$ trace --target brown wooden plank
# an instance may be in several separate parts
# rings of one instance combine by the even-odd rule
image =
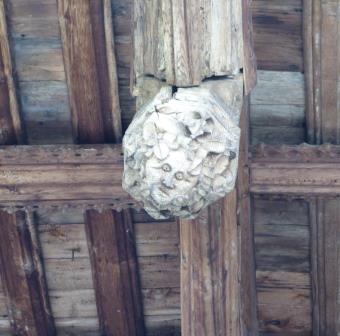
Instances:
[[[261,145],[256,148],[252,154],[251,167],[251,190],[253,193],[274,194],[287,194],[304,196],[313,195],[335,196],[339,195],[340,189],[340,176],[338,168],[339,152],[339,147],[330,145],[315,146],[304,144],[297,146],[277,146]]]
[[[8,146],[0,148],[0,207],[41,206],[52,206],[61,207],[65,205],[94,208],[98,207],[121,208],[136,207],[140,206],[122,188],[120,183],[123,169],[123,163],[120,145],[53,145],[49,146]],[[267,145],[259,146],[254,149],[250,163],[251,191],[255,193],[279,194],[286,193],[303,196],[310,195],[322,195],[337,196],[340,191],[340,180],[338,167],[340,160],[340,145],[330,145],[314,146],[305,144],[297,146],[271,146]]]
[[[242,318],[241,322],[242,330],[242,335],[256,335],[258,331],[255,273],[255,260],[254,233],[252,221],[250,194],[249,189],[250,177],[248,157],[249,148],[249,111],[250,101],[249,96],[245,98],[240,121],[240,126],[242,130],[240,144],[239,163],[239,167],[237,185],[237,198],[238,216],[237,216],[240,233],[240,242],[239,240],[241,255],[240,269],[241,273],[241,300]]]
[[[240,275],[238,245],[238,232],[236,210],[237,203],[236,190],[222,200],[202,211],[198,218],[194,220],[181,220],[180,224],[181,228],[180,234],[181,238],[181,297],[182,319],[182,335],[240,335],[241,331],[240,310],[240,284],[239,279]]]
[[[275,0],[252,0],[252,6],[254,29],[254,38],[255,52],[258,62],[258,69],[263,70],[290,71],[298,71],[303,72],[304,67],[302,49],[303,45],[302,32],[302,0],[289,0],[285,1]]]
[[[118,142],[122,139],[121,116],[119,102],[117,72],[114,50],[114,38],[112,20],[111,0],[82,1],[60,0],[58,2],[60,24],[62,36],[66,69],[66,76],[68,81],[73,122],[73,129],[76,142],[85,143]],[[108,210],[101,213],[91,210],[85,214],[86,229],[95,286],[96,299],[101,332],[108,335],[144,335],[142,303],[138,275],[137,263],[131,217],[129,212],[120,213]]]
[[[134,232],[132,222],[128,212],[114,212],[106,211],[101,214],[93,210],[86,213],[86,229],[94,277],[97,305],[100,322],[102,330],[113,335],[143,335],[143,314],[142,309],[139,283],[135,283],[139,278],[132,276],[137,273],[137,265],[134,242]]]
[[[141,77],[151,75],[170,84],[181,87],[199,85],[203,79],[215,76],[224,76],[238,73],[243,66],[242,9],[242,2],[233,0],[228,5],[225,1],[217,0],[207,0],[198,4],[196,0],[176,0],[172,2],[142,1],[134,1],[134,80],[137,85]]]
[[[13,333],[16,335],[55,335],[55,328],[49,305],[47,289],[43,271],[39,245],[36,240],[36,235],[31,215],[23,212],[19,212],[15,214],[8,214],[4,212],[0,212],[0,219],[1,223],[0,228],[2,240],[0,247],[0,266],[4,289],[8,302],[8,311]]]
[[[244,62],[243,69],[244,69],[245,95],[248,95],[255,86],[257,81],[257,62],[254,50],[253,29],[252,17],[251,8],[251,4],[253,0],[242,0],[243,25],[244,54]]]
[[[0,0],[0,5],[0,95],[1,117],[0,121],[2,130],[0,139],[2,145],[10,144],[21,143],[24,141],[24,134],[21,122],[15,84],[13,76],[13,67],[7,28],[6,9],[4,0]]]
[[[33,214],[28,212],[18,212],[12,215],[0,210],[0,230],[1,234],[0,255],[0,274],[6,298],[8,314],[10,321],[12,334],[25,336],[48,335],[52,336],[56,334],[53,318],[51,313],[44,271],[41,258],[41,251],[35,225]],[[24,132],[22,127],[16,93],[11,55],[7,27],[5,2],[1,0],[0,6],[0,123],[2,131],[0,138],[0,144],[21,144],[24,140]]]
[[[305,39],[305,48],[304,52],[306,64],[306,89],[307,109],[306,113],[309,141],[316,144],[325,143],[340,144],[340,120],[339,116],[340,82],[339,78],[340,70],[339,42],[340,36],[339,13],[340,1],[323,1],[315,0],[311,2],[305,1],[304,5],[305,9],[304,23]],[[339,216],[339,200],[328,200],[320,197],[310,202],[311,246],[311,253],[313,300],[313,336],[338,334],[340,330],[338,319],[340,309],[339,298],[339,251],[338,246],[339,234],[338,230]]]

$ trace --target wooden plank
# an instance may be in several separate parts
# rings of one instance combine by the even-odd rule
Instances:
[[[4,0],[0,0],[0,88],[1,118],[2,129],[1,136],[1,144],[9,144],[22,143],[24,140],[24,134],[21,122],[15,84],[13,76],[13,67],[9,41],[8,36],[6,12],[5,4]]]
[[[339,245],[338,240],[339,234],[338,223],[340,219],[339,204],[339,200],[326,200],[318,199],[311,203],[310,212],[310,217],[312,229],[311,233],[312,239],[312,272],[313,294],[313,335],[330,335],[339,333],[338,315],[340,307],[339,296]]]
[[[303,49],[302,28],[302,0],[289,0],[283,2],[279,0],[253,0],[252,6],[254,29],[254,37],[255,53],[257,57],[259,70],[292,71],[303,72],[304,67],[302,49]]]
[[[0,274],[6,299],[8,313],[12,334],[27,336],[44,335],[55,335],[56,331],[50,306],[38,237],[36,231],[33,214],[29,212],[18,212],[14,214],[10,214],[0,211],[0,229],[1,233],[0,256]],[[21,144],[25,139],[24,132],[22,126],[16,92],[9,40],[8,35],[5,2],[1,0],[0,5],[0,101],[1,105],[0,116],[2,132],[1,133],[0,144]]]
[[[249,154],[249,115],[250,101],[249,96],[245,98],[240,120],[240,126],[242,130],[240,143],[239,166],[237,184],[237,202],[238,214],[237,218],[240,232],[239,235],[240,254],[241,298],[242,319],[241,321],[242,335],[255,335],[258,333],[257,310],[256,285],[255,280],[255,264],[254,231],[252,225],[252,221],[251,204],[249,188],[250,178],[249,163],[248,158]]]
[[[251,127],[250,137],[253,145],[260,143],[275,144],[299,144],[305,141],[305,115],[304,111],[305,105],[304,82],[303,74],[296,72],[262,71],[258,71],[258,83],[251,95],[250,123]]]
[[[75,142],[86,143],[119,142],[122,137],[121,116],[119,103],[117,70],[114,49],[114,38],[112,22],[111,0],[75,2],[68,0],[58,0],[60,26],[63,43],[65,65],[71,105],[74,136]],[[121,213],[108,210],[101,213],[90,209],[85,216],[85,222],[94,282],[100,329],[103,334],[118,335],[144,335],[143,315],[134,239],[134,232],[129,211]]]
[[[120,145],[54,145],[50,146],[8,146],[0,148],[0,205],[7,208],[24,206],[28,207],[39,206],[61,207],[68,204],[70,207],[91,208],[101,207],[116,208],[138,207],[140,205],[124,192],[120,184],[120,180],[122,175],[123,165]],[[340,183],[338,167],[340,159],[340,150],[338,145],[311,146],[306,144],[297,146],[272,146],[266,145],[255,147],[250,164],[251,191],[255,193],[274,194],[286,193],[303,196],[321,194],[335,196],[339,193]],[[176,244],[174,235],[174,246]]]
[[[251,166],[251,190],[253,193],[274,194],[287,194],[304,196],[311,195],[337,196],[340,191],[339,185],[340,179],[338,168],[338,163],[339,157],[338,153],[339,147],[330,145],[314,146],[304,144],[299,146],[260,146],[253,152]]]
[[[241,330],[240,319],[240,286],[239,279],[240,275],[238,247],[238,235],[236,209],[237,203],[236,190],[222,200],[202,211],[198,218],[194,220],[181,220],[181,296],[182,318],[182,335],[240,335]],[[202,292],[206,293],[203,297]]]
[[[84,1],[77,3],[67,0],[58,0],[59,16],[67,81],[69,88],[70,100],[74,135],[77,142],[86,143],[99,143],[117,141],[121,138],[121,132],[120,113],[115,60],[113,46],[113,35],[111,22],[110,5],[108,1]]]
[[[256,85],[257,81],[257,61],[254,50],[253,29],[251,6],[253,0],[242,0],[243,25],[242,29],[243,33],[244,47],[244,67],[243,65],[244,77],[245,95],[248,95],[251,91]]]
[[[55,329],[53,319],[50,310],[46,284],[42,267],[38,242],[37,242],[31,215],[26,215],[22,211],[15,214],[7,214],[1,211],[0,215],[1,223],[0,227],[2,240],[0,248],[0,258],[1,274],[5,292],[8,302],[8,311],[13,333],[23,335],[55,335]]]
[[[339,23],[340,1],[322,1],[317,0],[305,3],[306,13],[304,19],[305,43],[306,76],[307,122],[309,141],[318,144],[328,142],[335,144],[340,143],[339,92],[340,82],[339,78],[340,68],[339,45],[340,27]],[[339,309],[339,255],[338,242],[339,200],[327,200],[320,197],[310,202],[311,239],[313,299],[313,336],[338,334],[340,330],[338,321]]]

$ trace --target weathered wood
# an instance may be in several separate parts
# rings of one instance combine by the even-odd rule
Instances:
[[[151,75],[161,80],[165,80],[169,84],[182,87],[186,86],[199,85],[204,78],[236,74],[243,66],[242,10],[242,1],[234,0],[228,4],[221,0],[214,1],[208,0],[198,5],[196,1],[178,0],[171,2],[165,1],[148,1],[135,1],[134,8],[134,78],[135,82],[146,75]]]
[[[0,211],[0,230],[1,234],[0,255],[0,274],[5,295],[12,333],[16,335],[28,336],[47,335],[54,336],[56,332],[50,306],[38,237],[36,231],[33,213],[18,212],[14,214],[10,214]],[[1,106],[0,117],[2,130],[0,140],[0,144],[21,144],[25,139],[20,116],[14,79],[14,75],[7,26],[5,2],[1,0],[0,5],[0,102]]]
[[[10,146],[0,148],[0,178],[1,182],[0,191],[0,207],[14,208],[39,206],[43,207],[48,206],[61,207],[67,205],[71,207],[89,208],[106,207],[118,209],[132,207],[138,208],[139,204],[132,200],[122,188],[120,183],[123,169],[123,165],[120,145],[54,145],[50,146]],[[288,193],[298,195],[316,195],[320,194],[336,196],[340,191],[340,187],[338,167],[340,159],[340,147],[335,145],[313,146],[307,144],[298,146],[260,146],[253,152],[250,166],[251,186],[251,191],[257,193]]]
[[[252,0],[252,6],[254,29],[254,37],[255,53],[258,60],[258,66],[259,70],[292,71],[303,72],[304,67],[302,51],[303,47],[302,34],[302,0],[288,0],[283,2],[279,0]]]
[[[66,76],[68,81],[72,114],[73,128],[76,142],[85,143],[119,142],[122,137],[121,115],[119,103],[117,71],[114,49],[114,37],[112,23],[111,1],[88,1],[76,2],[68,0],[59,0],[58,4],[66,70]],[[109,335],[144,335],[143,315],[133,231],[131,219],[129,212],[120,213],[108,210],[101,213],[92,210],[85,213],[85,221],[95,288],[97,306],[101,333]]]
[[[0,216],[1,223],[0,228],[2,240],[0,247],[0,266],[4,289],[8,304],[8,312],[11,324],[12,330],[15,335],[25,335],[29,336],[42,335],[55,335],[55,329],[52,315],[50,311],[47,291],[41,259],[39,244],[36,238],[32,215],[21,212],[14,214],[7,214],[1,211]]]
[[[252,144],[264,143],[271,144],[299,144],[305,141],[305,116],[304,109],[305,105],[304,96],[304,78],[303,74],[296,72],[262,71],[258,71],[258,83],[251,95],[250,122],[251,126],[250,135]]]
[[[72,204],[75,199],[86,199],[85,203],[76,201],[74,205],[88,204],[90,208],[95,208],[96,204],[105,204],[110,208],[123,208],[136,203],[121,188],[122,164],[121,145],[112,146],[104,145],[100,146],[91,145],[87,146],[40,146],[2,147],[1,161],[3,170],[0,177],[5,182],[2,186],[3,194],[2,200],[7,199],[7,205],[16,207],[25,206],[31,207],[39,204],[43,207],[44,205]],[[15,200],[10,200],[10,194],[14,196]]]
[[[258,306],[260,330],[265,335],[269,334],[288,335],[310,335],[312,329],[311,308],[310,259],[310,233],[308,213],[308,202],[301,200],[288,201],[283,199],[279,200],[269,200],[265,198],[255,198],[253,212],[255,232],[257,276]]]
[[[299,146],[259,146],[253,153],[253,157],[251,163],[251,190],[253,193],[274,194],[287,194],[305,196],[316,196],[320,195],[329,196],[337,196],[340,192],[340,177],[338,168],[339,162],[339,147],[330,145],[314,146],[304,144]]]
[[[24,134],[21,122],[15,84],[13,76],[14,72],[8,35],[6,13],[6,9],[4,0],[0,0],[0,5],[0,92],[1,116],[0,123],[1,121],[1,127],[0,142],[5,145],[7,144],[22,143],[24,140]]]
[[[333,144],[340,144],[340,126],[339,89],[340,85],[339,76],[339,38],[340,34],[339,25],[339,15],[340,1],[322,1],[316,0],[311,2],[305,2],[304,30],[305,34],[305,61],[308,66],[306,70],[306,88],[308,140],[312,143],[318,144],[329,142]],[[311,242],[311,259],[313,294],[313,336],[338,334],[340,330],[338,321],[339,309],[339,259],[338,246],[339,234],[338,230],[339,214],[339,200],[326,200],[322,198],[318,198],[310,202]]]
[[[101,323],[101,329],[105,332],[114,335],[144,335],[143,316],[139,283],[137,283],[138,279],[135,275],[137,274],[137,264],[135,252],[134,232],[131,219],[127,211],[120,213],[107,211],[101,214],[92,210],[87,212],[86,217],[86,229],[89,242],[90,255],[93,269],[98,313]]]
[[[109,1],[82,1],[77,3],[67,0],[58,0],[59,16],[63,47],[66,74],[69,90],[74,135],[76,141],[84,143],[88,142],[98,143],[118,141],[121,137],[120,108],[119,109],[118,87],[114,54],[111,8]]]
[[[257,335],[258,331],[257,315],[255,269],[254,229],[253,228],[251,212],[251,204],[249,188],[250,178],[248,155],[249,149],[249,113],[250,101],[249,96],[244,98],[244,104],[240,120],[240,126],[242,130],[240,145],[239,164],[237,184],[237,216],[239,228],[239,242],[241,254],[240,256],[241,302],[242,316],[241,321],[242,335]]]
[[[196,220],[181,220],[180,226],[181,248],[181,297],[182,319],[182,335],[241,335],[240,306],[240,276],[238,244],[237,209],[237,203],[236,190],[228,195],[222,200],[204,210]]]
[[[313,295],[313,335],[333,335],[339,332],[338,320],[339,306],[339,245],[338,241],[339,233],[338,224],[340,217],[338,200],[326,200],[318,199],[311,203],[310,211],[312,243],[312,273]]]
[[[257,82],[257,62],[254,50],[253,30],[252,17],[251,4],[253,0],[242,0],[243,25],[242,29],[243,33],[244,47],[243,46],[244,54],[244,66],[243,64],[244,79],[245,95],[248,95],[255,86]]]

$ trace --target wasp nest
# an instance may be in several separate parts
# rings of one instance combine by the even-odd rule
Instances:
[[[123,188],[127,191],[137,200],[142,202],[146,211],[153,217],[157,219],[163,219],[175,216],[187,218],[194,218],[201,209],[224,196],[234,188],[237,172],[240,130],[237,124],[239,115],[235,111],[207,89],[196,88],[188,89],[181,89],[172,96],[164,87],[154,99],[136,114],[123,139],[124,165]]]

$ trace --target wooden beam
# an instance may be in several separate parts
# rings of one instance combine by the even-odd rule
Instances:
[[[25,138],[23,128],[22,128],[18,102],[16,94],[16,89],[10,47],[7,28],[6,9],[4,0],[0,0],[0,104],[1,108],[0,123],[1,127],[0,142],[3,145],[8,145],[18,143],[23,143]]]
[[[251,180],[251,192],[259,194],[280,194],[300,196],[338,196],[340,193],[340,173],[339,169],[340,157],[339,146],[328,145],[316,146],[304,144],[297,146],[279,146],[261,145],[252,153],[250,178]]]
[[[12,331],[15,335],[35,336],[40,335],[56,335],[54,323],[49,304],[47,288],[44,273],[42,266],[41,251],[35,230],[34,221],[32,213],[26,213],[21,211],[14,214],[10,214],[0,211],[0,233],[1,237],[0,252],[0,263],[1,275],[8,306],[8,313],[11,325]]]
[[[135,0],[134,5],[134,78],[135,84],[146,75],[150,75],[171,85],[182,87],[198,85],[206,78],[217,76],[233,75],[238,73],[243,66],[242,10],[242,1],[233,0],[228,3],[222,0],[209,0],[200,6],[196,0],[153,1]]]
[[[123,170],[122,145],[49,145],[47,146],[10,146],[0,147],[0,207],[11,210],[25,207],[30,210],[37,206],[68,207],[96,208],[101,209],[110,208],[119,210],[131,207],[140,208],[140,204],[133,200],[121,187],[121,179]],[[250,185],[250,191],[254,193],[273,194],[289,194],[304,197],[320,195],[329,196],[337,196],[340,192],[340,174],[338,169],[340,162],[340,146],[336,145],[313,146],[304,144],[296,146],[278,146],[262,145],[253,150],[251,159],[249,163]],[[240,179],[239,194],[245,196],[247,188],[246,181]],[[247,175],[247,165],[243,164],[244,170]]]
[[[116,209],[127,208],[129,204],[138,206],[121,187],[121,182],[123,166],[123,159],[120,145],[72,145],[58,146],[8,146],[0,148],[0,191],[0,203],[9,207],[19,208],[23,206],[30,210],[37,206],[68,206],[79,206],[92,209],[101,204],[105,207]],[[76,200],[84,200],[80,203]]]
[[[226,198],[203,210],[196,220],[181,220],[180,225],[181,253],[181,299],[182,321],[182,334],[187,336],[202,335],[241,335],[240,314],[240,268],[238,247],[237,204],[236,191],[232,191]]]
[[[34,218],[32,212],[18,212],[12,215],[0,210],[0,234],[1,238],[0,251],[0,274],[5,293],[12,334],[26,336],[48,335],[57,335],[50,307],[38,236],[35,229]],[[1,129],[0,144],[14,144],[23,143],[24,137],[16,94],[15,82],[13,76],[13,69],[6,20],[6,12],[4,0],[0,0],[0,123]]]
[[[240,256],[241,304],[241,325],[242,331],[241,335],[258,335],[258,329],[256,279],[255,255],[254,236],[254,228],[252,220],[251,209],[250,181],[249,152],[249,125],[250,97],[246,95],[240,120],[240,126],[242,130],[240,143],[239,166],[237,184],[237,216],[239,232],[239,242],[241,254]]]
[[[119,142],[122,137],[121,116],[119,103],[117,71],[114,49],[114,36],[113,32],[111,0],[88,0],[82,1],[58,0],[59,16],[72,113],[73,127],[76,141],[80,143],[92,143]],[[93,210],[85,213],[86,229],[94,280],[97,306],[100,323],[100,328],[103,335],[121,336],[126,335],[137,336],[144,335],[144,328],[141,293],[138,276],[137,259],[135,249],[133,227],[128,210],[122,214],[112,210],[107,210],[100,213]],[[111,196],[120,198],[121,192],[121,171],[116,184],[119,190],[110,190]],[[100,185],[98,190],[107,189],[106,183]],[[91,176],[86,184],[91,183]]]
[[[73,128],[75,141],[81,143],[101,143],[119,141],[121,137],[121,127],[117,77],[114,48],[111,7],[109,1],[87,1],[58,0],[58,6],[60,26],[63,45],[64,60],[70,100]]]
[[[306,86],[307,108],[306,112],[308,139],[313,144],[327,143],[340,144],[340,86],[339,73],[340,49],[339,44],[340,40],[339,15],[340,1],[328,1],[313,0],[312,2],[304,1],[304,33],[305,44],[304,53],[307,66],[305,75],[306,79]],[[313,304],[313,336],[334,335],[340,332],[338,320],[340,309],[337,298],[340,291],[339,280],[339,257],[337,243],[340,233],[338,229],[340,203],[338,199],[329,200],[319,197],[310,202],[311,242],[311,264]],[[334,189],[337,189],[337,178],[334,172],[327,170],[323,173],[333,178],[329,185],[334,184]]]

